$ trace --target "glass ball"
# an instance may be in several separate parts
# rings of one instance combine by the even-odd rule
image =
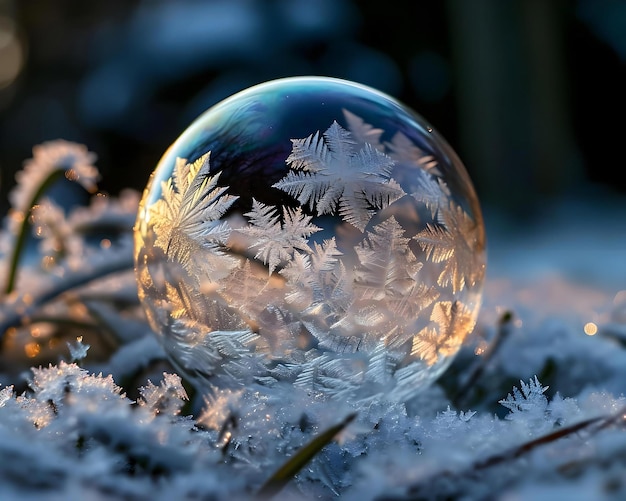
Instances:
[[[324,77],[296,77],[267,82],[239,92],[209,109],[191,124],[164,154],[153,173],[142,198],[135,229],[135,263],[140,299],[148,318],[173,364],[204,391],[241,387],[301,389],[316,398],[335,398],[355,404],[376,398],[399,402],[408,400],[443,373],[476,323],[485,271],[485,233],[479,203],[466,170],[450,146],[424,119],[391,97],[357,83]]]

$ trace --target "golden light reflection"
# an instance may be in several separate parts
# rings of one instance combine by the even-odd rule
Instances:
[[[31,210],[29,214],[29,220],[31,224],[35,224],[37,223],[37,219],[35,214],[41,210],[41,205],[39,204],[36,204],[32,205]]]
[[[200,286],[200,291],[204,294],[211,294],[217,291],[219,287],[219,286],[216,282],[212,282],[208,280],[203,280]]]
[[[44,270],[49,271],[53,268],[54,268],[56,264],[56,260],[54,256],[44,256],[42,259],[42,266]]]
[[[8,216],[13,222],[13,223],[17,225],[22,223],[25,217],[25,216],[24,212],[18,210],[12,209],[9,212]]]
[[[65,177],[70,181],[77,181],[79,178],[78,174],[75,169],[70,168],[65,171]]]
[[[220,448],[225,446],[229,444],[232,438],[232,433],[229,431],[227,431],[223,434],[221,444],[218,445]]]
[[[5,331],[3,343],[6,350],[8,350],[14,347],[16,343],[16,337],[18,332],[16,328],[14,327],[10,327]]]
[[[589,336],[592,336],[598,333],[598,328],[596,324],[592,322],[589,322],[584,325],[583,329],[585,333]]]
[[[44,341],[44,338],[48,338],[50,336],[54,333],[54,327],[51,323],[39,322],[30,326],[29,329],[30,334],[34,341],[40,342],[40,343]]]
[[[40,352],[41,351],[41,347],[39,343],[34,342],[30,342],[25,345],[24,348],[25,353],[28,358],[33,358],[37,356]]]
[[[83,318],[89,315],[89,311],[86,305],[82,303],[76,302],[75,302],[71,304],[70,308],[70,312],[72,316],[79,318]]]

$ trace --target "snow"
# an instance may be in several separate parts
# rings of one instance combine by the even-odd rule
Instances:
[[[406,405],[375,400],[285,486],[275,499],[344,499],[357,501],[391,499],[609,500],[626,498],[626,399],[623,394],[626,377],[626,269],[623,252],[626,248],[626,201],[606,196],[600,206],[565,199],[547,206],[538,220],[521,225],[487,208],[488,270],[483,305],[475,332],[439,381]],[[200,395],[175,372],[138,309],[132,272],[100,277],[98,270],[130,259],[129,234],[104,246],[86,244],[80,276],[94,274],[96,281],[74,280],[61,261],[53,271],[41,270],[33,259],[20,271],[18,293],[0,302],[0,325],[8,326],[0,359],[0,500],[121,499],[250,499],[273,473],[308,442],[347,417],[353,410],[342,402],[312,399],[305,391],[290,391],[288,402],[280,383],[262,393],[248,387]],[[14,322],[17,314],[37,312],[40,293],[46,314],[101,320],[112,338],[106,344],[83,323],[80,327],[50,327],[37,331]],[[111,215],[119,226],[130,226],[138,197],[125,194],[123,200],[99,201],[66,220],[77,226]],[[486,361],[475,384],[460,398],[453,398],[471,371],[482,363],[499,330],[506,333],[493,357]],[[56,346],[52,362],[39,364],[21,349],[30,342],[40,347]],[[497,326],[506,310],[513,313],[505,328]],[[78,286],[69,291],[63,289],[64,282]]]

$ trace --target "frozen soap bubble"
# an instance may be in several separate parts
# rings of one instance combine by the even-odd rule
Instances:
[[[135,258],[140,298],[150,323],[175,366],[205,391],[238,387],[302,389],[319,398],[337,398],[354,403],[376,398],[405,402],[442,373],[475,325],[485,270],[485,235],[479,204],[465,168],[448,144],[420,116],[385,94],[352,82],[320,77],[286,78],[257,85],[232,96],[206,111],[174,142],[161,159],[145,190],[137,219]]]

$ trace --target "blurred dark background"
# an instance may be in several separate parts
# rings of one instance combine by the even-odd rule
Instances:
[[[522,216],[539,212],[543,199],[564,196],[586,196],[598,187],[623,196],[626,191],[623,150],[625,131],[622,119],[626,111],[626,0],[463,0],[396,2],[344,0],[0,0],[0,209],[6,210],[6,194],[13,184],[13,176],[36,143],[59,138],[83,143],[98,154],[103,190],[115,195],[125,186],[141,190],[162,153],[196,116],[223,98],[250,85],[278,77],[311,74],[334,76],[364,83],[395,96],[423,115],[445,136],[466,163],[482,202]]]

